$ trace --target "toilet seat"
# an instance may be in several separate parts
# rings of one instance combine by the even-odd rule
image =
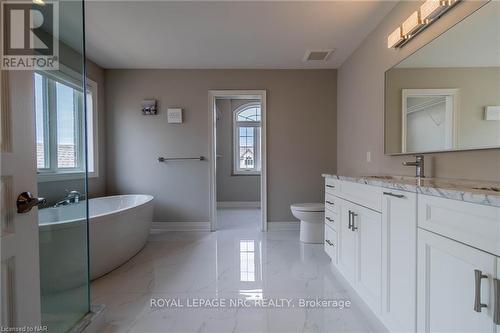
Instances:
[[[292,210],[307,212],[323,212],[325,211],[325,207],[323,203],[298,203],[296,204],[292,204],[291,207]]]

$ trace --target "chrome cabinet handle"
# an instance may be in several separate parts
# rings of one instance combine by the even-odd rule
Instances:
[[[500,303],[499,305],[500,299],[500,280],[495,278],[494,280],[493,278],[494,296],[493,295],[494,302],[493,317],[493,321],[496,325],[500,325]]]
[[[325,241],[328,245],[333,246],[335,245],[329,240],[327,238]]]
[[[351,230],[354,231],[358,230],[358,227],[355,226],[355,217],[356,217],[359,215],[353,212],[352,213],[352,219]]]
[[[352,227],[352,215],[353,213],[350,209],[349,212],[349,216],[348,225],[348,229],[351,229]]]
[[[36,198],[29,192],[22,192],[18,197],[16,203],[17,209],[17,213],[21,214],[29,212],[33,207],[45,204],[46,203],[46,199],[42,198]]]
[[[383,192],[384,195],[391,196],[398,198],[405,198],[405,195],[390,193],[392,192]]]
[[[331,223],[336,222],[334,220],[328,217],[325,217],[327,221],[328,220],[329,222],[333,222]]]
[[[335,186],[331,185],[326,185],[326,187],[333,188],[335,188]]]
[[[327,204],[334,205],[334,202],[333,202],[327,200],[325,201]]]
[[[482,271],[476,269],[475,271],[474,269],[475,281],[475,290],[474,307],[474,311],[479,312],[481,312],[483,308],[487,307],[487,304],[481,303],[481,280],[488,277],[487,275],[482,274]]]

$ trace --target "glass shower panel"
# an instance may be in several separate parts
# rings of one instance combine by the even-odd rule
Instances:
[[[48,332],[67,332],[80,322],[90,310],[89,291],[88,224],[87,189],[87,119],[85,102],[87,93],[85,78],[85,66],[83,22],[83,1],[57,1],[59,8],[58,20],[59,24],[59,70],[38,71],[34,74],[35,96],[36,143],[38,174],[38,194],[47,199],[47,206],[39,211],[40,260],[42,323],[48,326]]]

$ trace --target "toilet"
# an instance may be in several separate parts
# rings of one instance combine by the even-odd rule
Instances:
[[[325,208],[323,203],[298,203],[291,205],[291,211],[293,216],[300,220],[300,241],[307,243],[324,243],[324,214]]]

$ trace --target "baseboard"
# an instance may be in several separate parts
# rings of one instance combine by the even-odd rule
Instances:
[[[260,201],[223,201],[221,202],[217,202],[217,208],[259,208],[262,206],[261,205]]]
[[[210,222],[152,222],[151,232],[160,231],[210,231]]]
[[[300,230],[300,221],[296,221],[278,222],[273,222],[269,221],[268,224],[268,231],[291,231]]]

